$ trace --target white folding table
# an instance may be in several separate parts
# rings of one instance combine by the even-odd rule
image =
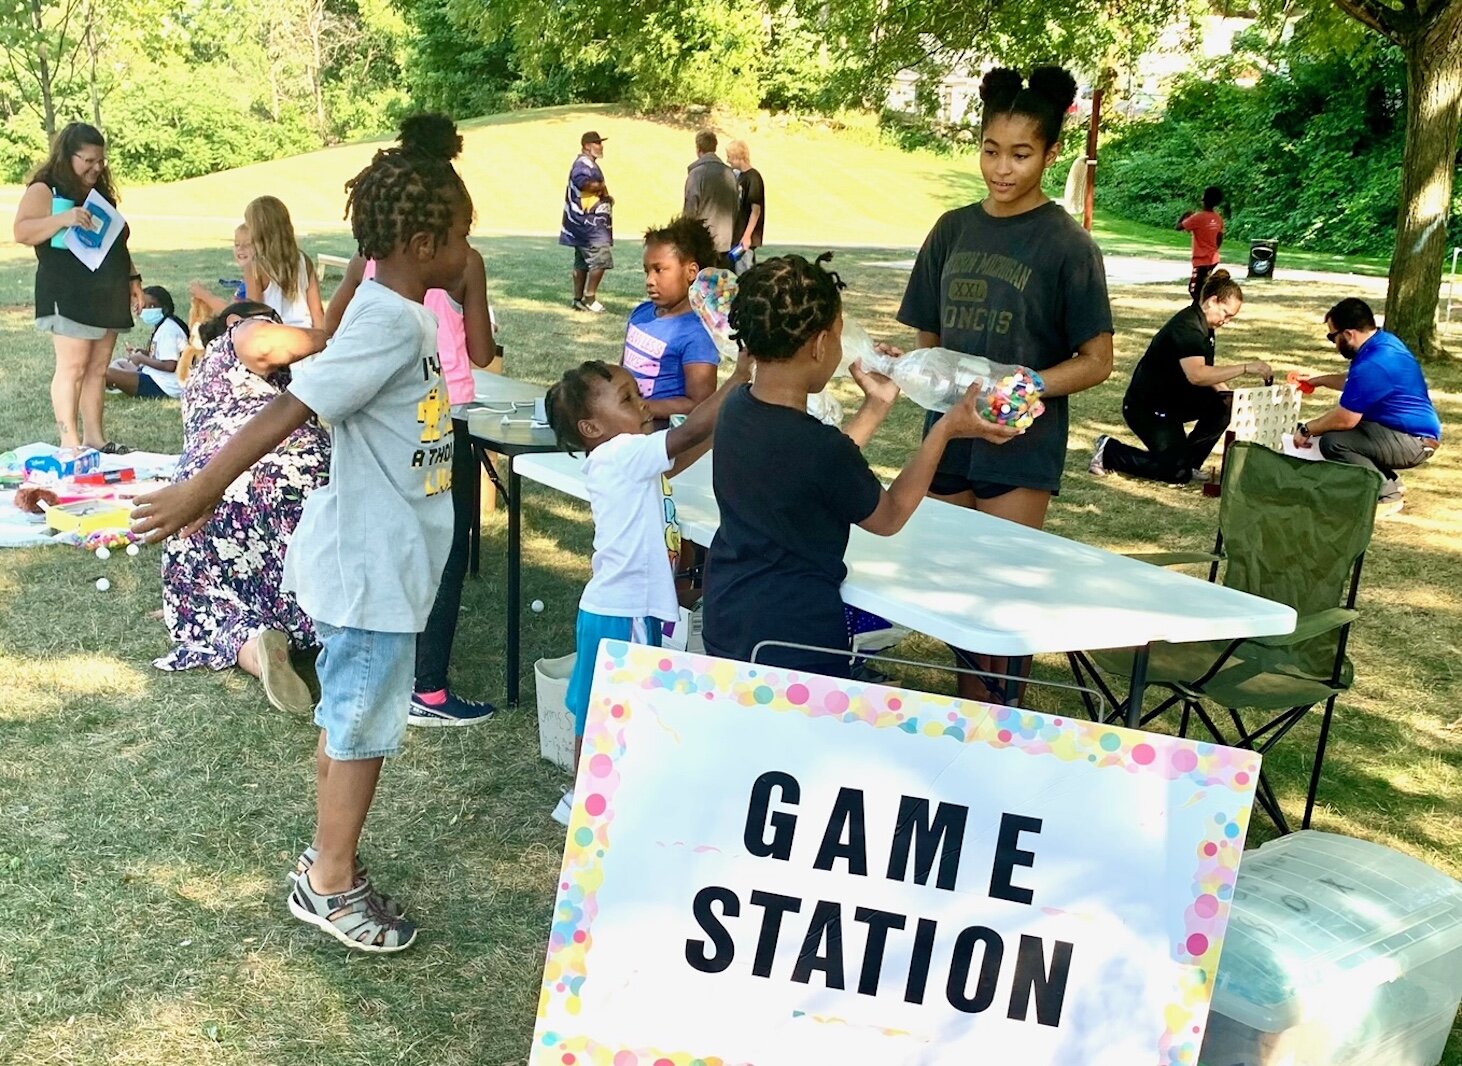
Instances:
[[[1149,650],[1153,642],[1186,642],[1276,635],[1292,632],[1297,616],[1290,607],[1048,533],[934,500],[923,501],[901,533],[887,539],[853,528],[846,557],[848,573],[841,590],[844,602],[960,648],[991,655],[1016,656],[1128,647],[1137,648],[1126,715],[1129,727],[1139,723]],[[709,455],[674,480],[675,503],[685,537],[709,546],[720,521],[711,485]],[[521,477],[587,500],[581,459],[561,454],[522,456],[516,468]]]

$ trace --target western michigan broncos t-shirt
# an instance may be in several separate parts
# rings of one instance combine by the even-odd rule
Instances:
[[[450,403],[436,348],[437,323],[430,311],[369,279],[360,285],[334,338],[324,352],[293,367],[289,392],[317,414],[331,435],[330,481],[310,495],[286,555],[283,584],[310,617],[336,627],[400,633],[420,632],[425,626],[451,545],[453,510],[450,494],[454,445]]]
[[[1058,203],[1052,202],[1014,217],[991,217],[979,203],[948,212],[938,220],[918,255],[897,319],[914,329],[939,334],[942,347],[1043,371],[1070,358],[1079,346],[1113,327],[1102,256],[1094,241]],[[1059,488],[1068,432],[1068,398],[1046,398],[1046,411],[1022,437],[1000,446],[977,440],[956,440],[947,448],[939,470],[974,480],[1054,491]]]

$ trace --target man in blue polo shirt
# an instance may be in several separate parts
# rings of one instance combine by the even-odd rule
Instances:
[[[1397,336],[1378,328],[1370,306],[1357,298],[1341,300],[1325,317],[1327,338],[1352,365],[1346,373],[1319,376],[1309,379],[1311,385],[1341,389],[1340,405],[1318,418],[1299,424],[1293,441],[1298,447],[1310,447],[1317,440],[1324,459],[1376,469],[1384,479],[1378,516],[1384,517],[1401,511],[1404,488],[1397,472],[1425,463],[1440,445],[1441,425],[1418,360]]]

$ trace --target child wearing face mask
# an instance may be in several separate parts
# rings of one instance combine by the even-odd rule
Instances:
[[[127,359],[116,361],[106,372],[106,385],[130,396],[149,398],[179,398],[183,392],[177,371],[179,358],[189,342],[188,327],[176,316],[173,298],[165,287],[150,286],[143,289],[142,307],[139,316],[143,324],[153,330],[147,348],[129,346]]]

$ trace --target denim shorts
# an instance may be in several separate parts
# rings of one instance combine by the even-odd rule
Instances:
[[[325,753],[329,758],[343,762],[398,754],[404,739],[415,671],[416,633],[390,633],[331,626],[316,619],[315,628],[323,646],[316,665],[322,693],[313,721],[325,734]]]
[[[662,641],[662,623],[658,618],[602,616],[579,609],[576,627],[576,659],[566,695],[566,706],[574,714],[576,738],[584,735],[593,678],[598,661],[598,649],[602,640],[617,640],[659,647]]]

